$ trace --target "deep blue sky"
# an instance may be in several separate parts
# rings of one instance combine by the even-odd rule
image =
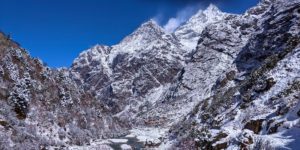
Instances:
[[[222,10],[226,12],[237,13],[242,13],[247,9],[257,4],[259,0],[25,0],[0,0],[0,30],[11,35],[11,37],[29,51],[32,56],[41,58],[45,62],[51,67],[55,67],[70,66],[74,58],[76,58],[80,52],[91,47],[96,44],[112,45],[117,43],[127,35],[133,31],[142,23],[160,14],[161,24],[165,24],[170,17],[175,17],[177,12],[189,5],[195,5],[201,3],[201,7],[205,7],[210,3],[214,3]]]

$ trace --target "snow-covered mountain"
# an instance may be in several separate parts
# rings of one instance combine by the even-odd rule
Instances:
[[[72,67],[72,71],[78,78],[87,90],[94,94],[95,98],[108,103],[107,107],[112,109],[115,113],[119,115],[123,114],[122,111],[126,111],[125,121],[128,121],[129,113],[133,111],[139,112],[138,108],[144,103],[148,102],[146,95],[151,93],[154,89],[166,86],[168,83],[172,82],[184,65],[184,58],[182,54],[183,52],[176,38],[169,34],[166,34],[161,27],[157,25],[154,21],[151,20],[143,24],[135,31],[118,44],[111,47],[100,46],[96,46],[82,53],[74,62]],[[134,107],[132,110],[128,108]]]
[[[300,135],[300,71],[299,62],[300,24],[300,1],[263,0],[257,5],[241,15],[222,13],[216,6],[211,5],[205,10],[200,10],[172,33],[167,32],[153,20],[147,21],[118,44],[111,46],[97,45],[83,52],[75,59],[71,68],[52,69],[43,65],[41,61],[30,57],[24,49],[1,33],[0,38],[0,101],[2,106],[0,110],[0,149],[41,149],[45,148],[74,149],[139,149],[143,148],[166,149],[297,149]]]

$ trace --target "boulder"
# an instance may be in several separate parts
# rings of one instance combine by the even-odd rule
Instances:
[[[257,134],[261,131],[262,127],[262,124],[264,120],[263,119],[259,119],[257,120],[252,120],[247,123],[246,124],[244,127],[244,129],[248,129],[252,131],[256,134]]]

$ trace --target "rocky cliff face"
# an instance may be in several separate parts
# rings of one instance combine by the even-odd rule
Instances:
[[[72,72],[79,75],[79,79],[83,79],[83,84],[93,95],[96,99],[105,103],[105,107],[109,109],[115,116],[127,123],[132,123],[136,115],[144,111],[146,106],[151,105],[159,98],[157,91],[166,87],[174,80],[185,64],[182,50],[177,39],[173,35],[165,33],[162,28],[157,25],[154,21],[150,21],[143,24],[133,33],[124,39],[121,43],[110,48],[109,47],[97,46],[82,53],[75,61],[72,67]]]
[[[0,76],[1,82],[0,97],[2,106],[0,111],[1,149],[22,149],[24,145],[29,148],[36,149],[56,147],[65,148],[70,148],[74,145],[83,146],[75,148],[91,148],[87,144],[98,147],[106,144],[105,139],[126,136],[135,137],[144,143],[143,147],[162,149],[262,149],[297,148],[299,139],[300,113],[299,95],[300,85],[299,55],[300,31],[299,23],[300,17],[300,2],[296,0],[291,1],[275,0],[262,0],[258,5],[250,9],[244,15],[237,15],[224,13],[211,4],[205,11],[201,10],[173,33],[168,33],[152,20],[145,23],[118,44],[113,46],[106,46],[98,45],[81,53],[70,68],[56,69],[51,69],[43,65],[41,61],[30,57],[18,44],[12,41],[2,33],[0,37]]]
[[[0,90],[1,108],[0,120],[1,140],[0,149],[43,149],[50,146],[77,145],[81,145],[88,142],[92,138],[100,138],[114,135],[114,132],[106,131],[112,129],[115,131],[120,131],[119,129],[126,127],[125,125],[119,125],[117,120],[113,119],[110,112],[104,106],[101,101],[96,101],[92,94],[86,91],[73,80],[73,76],[68,69],[51,69],[43,65],[41,61],[30,57],[26,51],[17,44],[1,33],[0,36],[0,67],[1,73],[0,78],[1,86]]]
[[[218,24],[219,28],[207,28],[202,33],[196,52],[193,56],[192,62],[187,65],[187,69],[191,64],[193,71],[185,71],[205,74],[198,77],[205,79],[198,84],[210,81],[206,86],[200,88],[201,93],[206,92],[194,109],[183,121],[173,126],[170,136],[181,140],[175,145],[182,148],[201,149],[274,149],[286,147],[296,149],[299,133],[299,116],[296,115],[299,110],[299,96],[298,82],[299,72],[298,67],[299,33],[299,24],[297,23],[299,19],[299,2],[295,1],[291,2],[275,1],[262,1],[258,6],[251,9],[243,15]],[[203,67],[203,64],[208,64],[207,68]],[[187,77],[186,81],[193,78]],[[191,82],[186,85],[193,85]],[[208,87],[206,91],[204,87]]]

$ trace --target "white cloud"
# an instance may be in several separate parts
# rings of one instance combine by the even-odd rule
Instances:
[[[183,19],[175,18],[170,18],[167,23],[167,24],[162,27],[164,28],[166,32],[170,32],[170,33],[174,31],[176,28],[180,26],[180,24],[181,24],[185,21]]]
[[[160,13],[158,14],[154,17],[151,19],[154,20],[156,23],[161,24],[161,23],[163,19],[163,15],[164,14]]]
[[[199,9],[199,5],[196,5],[192,6],[188,6],[184,8],[177,13],[176,17],[170,18],[168,21],[163,27],[165,30],[165,31],[170,33],[175,31],[175,29],[177,29],[181,24],[185,22]]]

